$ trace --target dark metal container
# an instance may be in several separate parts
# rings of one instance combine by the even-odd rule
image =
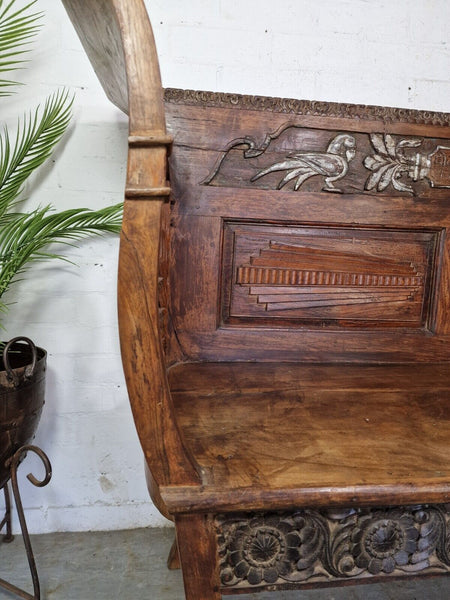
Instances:
[[[32,341],[27,338],[21,337],[13,339],[5,345],[0,365],[0,490],[11,476],[7,463],[17,450],[31,441],[34,437],[40,418],[45,399],[45,390],[46,352],[41,348],[36,347]]]

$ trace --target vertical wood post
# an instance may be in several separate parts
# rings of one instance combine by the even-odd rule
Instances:
[[[170,140],[166,133],[165,113],[159,64],[152,29],[143,0],[89,0],[62,0],[104,88],[110,99],[129,115],[129,146],[127,180],[119,262],[119,324],[123,364],[129,396],[141,444],[156,487],[164,484],[193,485],[201,483],[197,465],[186,449],[174,418],[172,402],[166,374],[165,361],[160,339],[158,298],[159,252],[161,229],[161,208],[171,191],[167,183],[167,150]]]
[[[175,520],[177,535],[177,540],[185,588],[186,600],[221,600],[217,542],[212,516],[201,514],[177,516]]]

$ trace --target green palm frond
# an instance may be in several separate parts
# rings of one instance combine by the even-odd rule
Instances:
[[[2,298],[13,282],[17,282],[20,276],[36,262],[56,258],[68,260],[63,254],[50,251],[54,243],[73,245],[83,237],[120,232],[123,203],[98,210],[72,209],[54,213],[51,206],[37,208],[28,212],[18,212],[17,207],[20,195],[29,176],[48,159],[70,123],[73,99],[66,90],[61,90],[48,97],[45,103],[18,120],[16,132],[11,134],[6,124],[0,132],[0,314],[6,312],[8,308]],[[30,44],[40,27],[41,13],[30,10],[38,0],[29,1],[23,8],[17,9],[18,4],[28,0],[0,0],[0,96],[6,96],[15,82],[1,79],[3,73],[22,68]]]
[[[0,0],[0,73],[4,73],[14,71],[22,67],[25,60],[23,55],[29,51],[28,46],[38,31],[40,27],[39,23],[42,16],[42,12],[37,12],[28,14],[28,10],[36,3],[36,0],[30,2],[18,10],[15,9],[16,0]],[[18,83],[10,80],[0,79],[0,96],[5,96],[10,94],[10,88]]]
[[[99,210],[81,209],[71,209],[57,213],[51,212],[51,207],[38,208],[30,213],[14,213],[4,224],[0,232],[0,299],[18,275],[22,273],[35,262],[54,258],[65,259],[63,255],[44,251],[48,246],[55,243],[69,244],[88,236],[109,233],[116,233],[120,231],[122,215],[122,202]]]
[[[6,127],[0,137],[0,216],[4,214],[14,203],[21,191],[25,182],[31,173],[36,169],[50,156],[55,145],[66,130],[71,118],[72,99],[66,90],[61,90],[50,96],[46,101],[43,109],[37,108],[34,113],[24,116],[23,121],[19,123],[14,142],[11,141],[9,133]]]

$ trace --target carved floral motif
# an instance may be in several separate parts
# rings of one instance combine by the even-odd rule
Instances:
[[[395,140],[392,135],[371,134],[370,139],[376,154],[365,157],[364,166],[372,172],[365,184],[365,189],[369,191],[375,190],[379,192],[383,191],[391,184],[396,190],[410,193],[414,193],[413,187],[401,179],[405,175],[414,182],[427,179],[433,187],[450,187],[450,148],[439,146],[431,155],[411,150],[421,148],[424,139],[414,138]]]
[[[230,544],[230,560],[231,566],[230,575],[233,571],[236,577],[247,579],[251,585],[256,585],[262,582],[273,583],[280,577],[289,576],[295,564],[300,558],[299,550],[301,539],[293,521],[288,519],[284,520],[277,516],[262,517],[257,517],[248,523],[238,524],[235,529],[233,538]]]
[[[278,583],[345,579],[381,575],[399,575],[411,572],[424,572],[435,573],[450,572],[450,520],[449,505],[426,505],[411,507],[399,507],[379,509],[349,509],[338,512],[305,510],[291,513],[242,514],[231,516],[219,516],[216,520],[219,550],[221,558],[221,579],[224,586],[252,587]]]
[[[418,539],[420,534],[411,515],[405,515],[400,512],[396,514],[392,511],[385,511],[374,515],[369,515],[360,519],[352,534],[353,547],[352,553],[356,566],[362,569],[366,569],[370,573],[375,575],[381,572],[391,573],[398,567],[404,567],[410,562],[411,558],[418,550]]]

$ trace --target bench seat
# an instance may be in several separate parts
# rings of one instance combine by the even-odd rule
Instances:
[[[450,500],[450,456],[448,450],[450,431],[450,370],[446,364],[369,365],[223,362],[219,363],[185,363],[170,368],[169,378],[177,421],[189,450],[202,469],[204,486],[191,492],[166,489],[163,497],[172,511],[191,509],[206,510],[212,502],[217,510],[230,510],[236,505],[250,509],[260,508],[260,498],[270,494],[272,508],[337,505],[394,504]],[[223,490],[222,498],[217,498],[217,490]]]

